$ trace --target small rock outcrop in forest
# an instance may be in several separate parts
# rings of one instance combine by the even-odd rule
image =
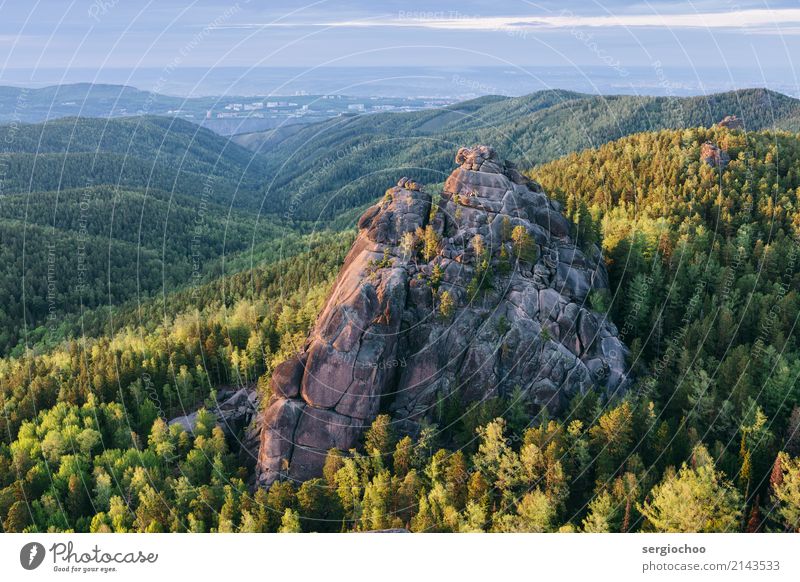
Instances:
[[[742,120],[735,115],[727,115],[720,121],[716,124],[720,127],[724,127],[732,130],[735,129],[743,129],[744,126]]]
[[[347,450],[358,445],[364,431],[380,412],[390,413],[400,432],[414,433],[424,419],[435,421],[443,403],[459,405],[513,393],[556,413],[575,395],[596,387],[610,395],[627,389],[627,352],[614,325],[602,314],[592,311],[586,299],[592,290],[608,289],[608,278],[600,250],[594,245],[584,252],[571,239],[572,224],[562,215],[560,206],[487,146],[460,149],[455,159],[459,167],[447,178],[439,205],[432,209],[432,194],[405,177],[359,219],[359,235],[345,261],[332,292],[299,354],[275,368],[271,383],[273,394],[263,414],[257,483],[264,485],[282,477],[303,480],[320,475],[328,449]]]
[[[701,145],[700,157],[702,161],[710,166],[722,169],[726,167],[730,160],[730,158],[726,151],[722,149],[714,143],[707,141]]]

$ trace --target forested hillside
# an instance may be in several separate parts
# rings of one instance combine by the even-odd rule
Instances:
[[[132,298],[170,291],[220,275],[223,261],[228,274],[303,248],[303,239],[308,231],[349,228],[361,208],[401,176],[409,173],[429,183],[442,182],[455,144],[493,142],[504,155],[526,167],[627,134],[656,127],[710,125],[730,113],[737,113],[748,128],[794,125],[797,119],[797,101],[762,89],[688,99],[593,97],[565,91],[547,91],[520,98],[486,97],[441,110],[350,117],[274,134],[258,154],[183,120],[153,117],[110,119],[67,118],[36,125],[16,124],[0,127],[0,221],[8,274],[0,280],[0,295],[6,300],[0,314],[0,352],[67,338],[74,328],[74,315],[82,309],[117,305]]]
[[[178,97],[170,97],[142,90],[129,86],[93,83],[74,83],[35,88],[0,86],[0,119],[11,121],[35,123],[47,119],[53,119],[61,117],[73,117],[77,114],[88,117],[101,117],[118,116],[125,112],[129,115],[146,108],[152,111],[180,108],[185,99]]]
[[[441,109],[402,114],[381,114],[338,118],[325,122],[284,131],[266,132],[260,140],[254,134],[233,138],[266,155],[270,178],[266,183],[265,212],[287,213],[294,218],[329,220],[344,211],[367,204],[373,196],[406,174],[427,183],[439,183],[449,174],[453,149],[465,144],[490,143],[506,157],[527,168],[573,152],[595,147],[632,133],[670,128],[709,127],[729,115],[737,115],[747,131],[768,128],[800,130],[800,102],[775,92],[754,88],[703,97],[675,98],[640,96],[592,96],[560,90],[544,91],[517,98],[487,97]]]
[[[315,242],[309,251],[292,260],[280,261],[161,298],[130,306],[115,314],[115,332],[103,337],[70,340],[40,356],[28,351],[23,357],[0,359],[0,435],[0,510],[4,531],[18,531],[25,527],[88,530],[98,506],[88,482],[98,479],[99,487],[123,485],[128,500],[132,490],[160,471],[160,476],[147,487],[156,511],[163,515],[172,486],[193,489],[208,516],[207,522],[196,512],[197,528],[207,529],[215,512],[213,499],[231,487],[244,489],[247,470],[233,454],[211,416],[199,421],[209,430],[199,429],[193,437],[184,432],[180,451],[170,453],[169,467],[157,468],[164,459],[145,452],[152,426],[214,400],[213,386],[249,384],[286,356],[294,337],[305,333],[319,309],[351,238],[344,235]],[[106,324],[104,313],[93,319],[91,312],[85,319],[88,330],[102,331]],[[179,520],[172,525],[165,521],[151,524],[148,517],[142,529],[180,529]],[[128,515],[127,500],[108,498],[108,502]],[[197,473],[184,473],[193,463]],[[177,436],[177,427],[163,433]],[[72,490],[72,502],[62,497]]]
[[[53,190],[104,184],[144,188],[153,188],[190,195],[200,196],[205,188],[209,200],[226,205],[257,209],[261,202],[258,193],[265,169],[263,160],[247,150],[212,132],[180,119],[160,117],[133,117],[117,119],[65,118],[38,124],[16,124],[0,126],[0,166],[3,176],[3,192],[28,192],[34,190]]]
[[[532,174],[576,222],[574,236],[585,243],[600,241],[609,265],[612,293],[591,295],[592,308],[610,313],[632,355],[637,380],[628,395],[608,402],[592,391],[575,398],[564,415],[553,419],[513,398],[491,399],[463,411],[442,405],[440,421],[413,437],[396,434],[387,416],[378,417],[359,450],[330,452],[322,478],[303,483],[277,482],[268,490],[248,488],[252,467],[238,456],[238,440],[225,437],[211,413],[201,412],[193,434],[164,420],[204,403],[213,406],[216,386],[256,382],[266,398],[273,366],[295,351],[317,314],[352,239],[347,234],[318,237],[308,253],[121,311],[115,333],[92,340],[69,342],[47,352],[0,360],[3,443],[0,447],[0,517],[5,531],[343,531],[403,527],[420,531],[797,531],[800,512],[800,384],[800,355],[795,324],[799,313],[800,141],[796,134],[715,128],[640,133],[535,168]],[[706,141],[717,145],[731,160],[723,166],[702,159]],[[102,333],[106,316],[99,312],[92,328]]]
[[[165,294],[218,277],[223,273],[223,261],[235,261],[239,255],[259,261],[270,261],[305,248],[303,235],[296,233],[276,219],[257,221],[253,215],[208,202],[199,202],[192,197],[156,190],[118,189],[108,185],[89,188],[5,195],[0,204],[0,250],[5,270],[0,282],[0,353],[15,347],[18,354],[25,343],[30,347],[42,341],[54,343],[77,333],[78,327],[72,323],[76,314],[102,306],[118,306],[127,300]],[[234,272],[226,264],[225,273]]]
[[[226,261],[237,271],[255,262],[273,260],[303,248],[304,230],[293,230],[281,217],[258,218],[265,169],[263,159],[220,136],[182,120],[146,117],[117,119],[68,118],[35,125],[17,124],[0,127],[0,252],[6,269],[0,280],[0,354],[20,354],[22,349],[44,343],[52,345],[77,334],[76,314],[103,306],[117,306],[129,300],[167,293],[219,277]]]

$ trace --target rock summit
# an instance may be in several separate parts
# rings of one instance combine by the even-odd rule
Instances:
[[[320,315],[297,355],[277,366],[271,378],[272,395],[263,413],[256,482],[265,486],[280,478],[304,480],[320,475],[328,449],[357,447],[368,424],[380,413],[390,414],[399,432],[413,435],[423,421],[435,422],[444,402],[461,406],[496,397],[523,397],[533,409],[544,407],[557,414],[573,396],[595,389],[607,396],[625,391],[628,384],[627,349],[607,315],[591,310],[590,293],[608,289],[608,277],[600,249],[594,244],[582,249],[573,238],[574,227],[564,216],[560,205],[489,147],[460,148],[455,159],[458,166],[448,178],[438,201],[419,183],[405,177],[360,218],[358,235]]]

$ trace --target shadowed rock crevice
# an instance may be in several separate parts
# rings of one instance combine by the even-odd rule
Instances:
[[[456,157],[457,169],[447,178],[438,207],[432,209],[432,195],[405,177],[359,219],[359,233],[325,305],[300,353],[276,367],[272,377],[273,396],[263,414],[257,483],[264,485],[282,477],[303,480],[319,475],[329,448],[346,450],[356,446],[365,429],[380,411],[389,411],[400,431],[414,433],[423,420],[435,418],[437,406],[445,399],[464,405],[519,390],[530,403],[557,412],[574,396],[595,387],[609,395],[627,389],[627,349],[618,338],[617,328],[603,315],[592,311],[586,301],[591,290],[608,289],[608,278],[599,247],[581,251],[571,238],[572,225],[562,214],[560,206],[487,146],[460,149]]]

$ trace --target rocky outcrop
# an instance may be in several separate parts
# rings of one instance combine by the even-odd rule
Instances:
[[[263,414],[257,481],[266,485],[279,478],[303,480],[319,475],[329,448],[347,450],[357,445],[365,429],[381,410],[390,413],[401,432],[414,433],[423,419],[435,420],[444,403],[465,404],[515,392],[536,406],[557,412],[575,395],[596,387],[610,395],[627,389],[626,349],[606,315],[592,311],[586,300],[592,290],[608,289],[608,278],[599,248],[580,249],[571,238],[572,224],[562,215],[560,206],[487,146],[460,149],[455,159],[459,167],[447,178],[439,205],[432,208],[431,194],[405,177],[380,202],[366,211],[359,221],[359,233],[324,308],[299,354],[275,368],[272,378],[272,397]]]
[[[254,386],[232,389],[221,389],[217,395],[215,405],[207,409],[215,415],[218,423],[226,434],[230,436],[235,436],[251,422],[258,408],[257,393]],[[177,417],[168,421],[168,425],[178,424],[191,433],[195,426],[198,412],[195,411],[187,415]]]
[[[735,115],[726,115],[717,125],[720,127],[724,127],[732,130],[735,129],[743,129],[743,122]]]
[[[236,389],[228,388],[221,388],[216,397],[215,404],[207,410],[214,414],[218,424],[233,445],[234,450],[238,450],[240,460],[243,465],[252,467],[257,456],[260,445],[261,427],[261,419],[257,413],[259,406],[258,395],[254,385]],[[168,421],[168,425],[179,424],[188,432],[193,432],[197,422],[198,410],[188,414],[174,418]]]
[[[715,168],[724,169],[730,161],[730,158],[726,151],[722,149],[712,142],[707,141],[703,143],[701,147],[700,158],[703,162]]]

